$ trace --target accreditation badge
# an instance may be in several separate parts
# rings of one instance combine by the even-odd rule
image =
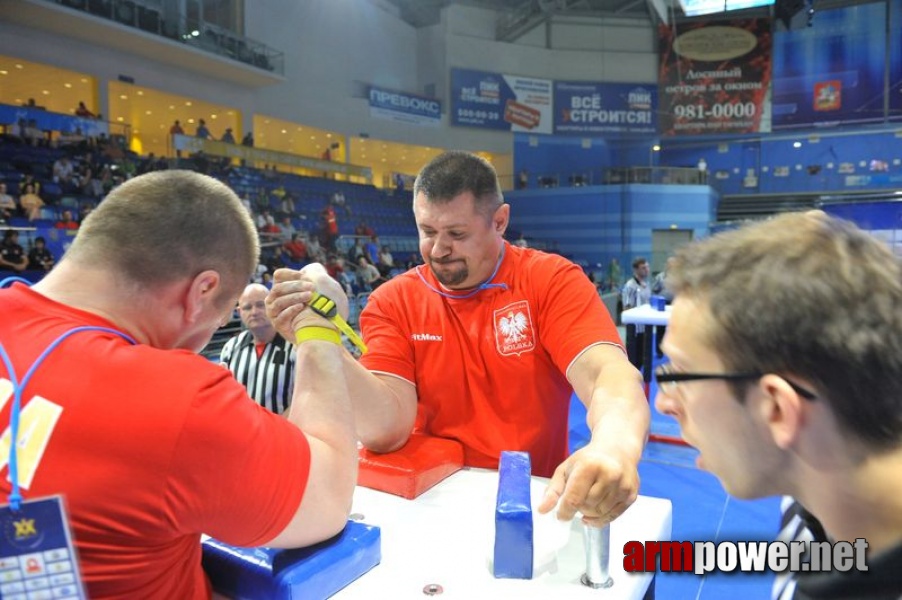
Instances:
[[[20,510],[12,510],[9,505],[0,506],[0,581],[0,597],[4,600],[88,600],[79,572],[74,545],[61,495],[21,502]]]

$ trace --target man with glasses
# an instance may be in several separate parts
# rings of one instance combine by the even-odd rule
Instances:
[[[776,598],[900,598],[902,590],[902,422],[902,264],[884,243],[854,225],[818,212],[785,215],[683,247],[669,266],[668,285],[675,295],[671,319],[662,346],[671,363],[658,370],[657,409],[678,419],[684,439],[699,450],[698,465],[716,475],[729,493],[742,499],[782,494],[792,496],[821,522],[830,540],[853,542],[860,537],[868,541],[868,570],[835,571],[804,575],[773,593]]]

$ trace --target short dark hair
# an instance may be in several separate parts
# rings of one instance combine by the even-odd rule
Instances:
[[[902,438],[902,261],[884,242],[849,222],[814,211],[781,215],[770,220],[725,233],[682,247],[668,264],[667,286],[677,297],[684,296],[701,301],[708,308],[715,324],[704,336],[708,345],[718,354],[728,371],[774,373],[803,378],[816,388],[819,400],[829,405],[841,429],[874,449],[899,448]],[[734,388],[741,398],[746,390]]]
[[[474,154],[460,151],[450,151],[439,155],[427,164],[419,173],[414,184],[414,198],[421,194],[430,202],[444,203],[450,201],[463,193],[469,192],[473,194],[477,210],[491,216],[504,202],[496,171],[488,161]]]
[[[639,268],[642,265],[647,263],[648,262],[646,258],[644,257],[636,257],[632,262],[632,268],[635,269]]]

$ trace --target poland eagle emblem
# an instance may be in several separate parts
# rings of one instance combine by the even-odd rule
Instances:
[[[531,351],[535,346],[535,337],[528,301],[518,301],[493,312],[496,343],[499,353],[503,355],[520,354],[527,351]]]

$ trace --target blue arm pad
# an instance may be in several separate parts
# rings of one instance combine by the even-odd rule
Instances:
[[[506,451],[501,453],[499,468],[499,482],[495,520],[494,577],[499,578],[532,579],[533,571],[533,525],[530,495],[530,484],[531,468],[529,454],[524,452],[510,452]]]
[[[380,528],[349,520],[345,530],[331,539],[309,547],[296,549],[246,548],[232,546],[211,538],[203,541],[203,566],[215,590],[236,600],[269,600],[324,599],[330,597],[378,564],[381,559],[381,535]]]

